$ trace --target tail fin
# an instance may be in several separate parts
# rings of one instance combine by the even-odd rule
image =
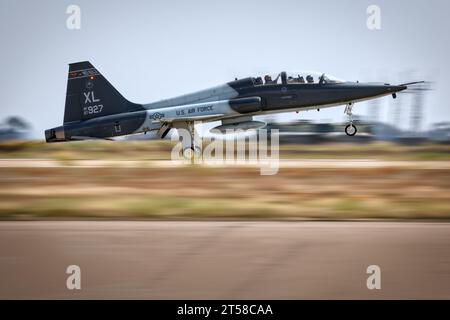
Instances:
[[[125,99],[103,76],[89,61],[70,63],[69,68],[67,89],[65,106],[64,123],[77,121],[81,121],[113,114],[143,110],[142,105],[132,103]]]

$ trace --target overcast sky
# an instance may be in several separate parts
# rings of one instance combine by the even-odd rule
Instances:
[[[1,100],[0,119],[10,115],[19,115],[31,122],[38,136],[43,138],[43,130],[62,124],[64,108],[68,63],[85,60],[91,61],[125,97],[134,102],[145,103],[202,89],[229,81],[236,77],[252,76],[285,70],[316,70],[325,72],[347,80],[374,81],[398,83],[421,79],[434,81],[434,90],[426,95],[424,110],[425,124],[440,121],[450,121],[449,59],[450,1],[374,1],[357,0],[337,1],[264,1],[260,0],[250,1],[194,1],[42,1],[0,0],[1,67],[0,80]],[[412,95],[404,95],[395,101],[388,97],[382,98],[380,116],[392,123],[394,106],[399,102],[404,109],[402,122],[405,127],[409,124],[408,111]],[[319,121],[342,121],[344,107],[300,114],[301,118]],[[81,30],[71,30],[66,27],[67,8],[71,3],[81,7]],[[381,30],[368,30],[366,23],[369,16],[366,12],[368,5],[378,5],[381,10]],[[368,114],[370,106],[361,103],[354,108],[356,114]],[[292,112],[278,117],[284,119],[299,117]]]

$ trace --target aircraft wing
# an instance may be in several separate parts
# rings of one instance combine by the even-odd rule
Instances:
[[[214,119],[219,118],[225,115],[226,114],[219,113],[218,114],[214,114],[195,116],[187,116],[181,117],[167,118],[165,117],[158,120],[155,120],[163,123],[184,122],[191,121],[198,121]]]
[[[115,141],[111,138],[102,138],[86,136],[72,136],[71,139],[74,140],[78,140],[82,141],[87,140],[104,140]]]

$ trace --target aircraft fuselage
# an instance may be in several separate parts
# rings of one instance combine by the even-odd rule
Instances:
[[[94,67],[87,62],[74,64],[88,66],[83,70],[69,71],[68,90],[66,101],[66,111],[64,125],[46,131],[46,141],[51,142],[86,139],[91,138],[108,138],[157,130],[166,125],[168,129],[175,128],[181,123],[205,122],[221,120],[223,122],[250,118],[256,115],[323,108],[353,103],[392,94],[395,98],[395,93],[407,88],[403,85],[398,86],[381,83],[360,83],[350,82],[328,83],[288,83],[285,78],[279,83],[263,83],[252,78],[248,78],[232,81],[226,84],[189,94],[148,104],[136,104],[129,102],[120,95]],[[76,69],[72,64],[70,69]]]

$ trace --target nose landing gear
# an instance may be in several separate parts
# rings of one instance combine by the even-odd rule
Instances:
[[[353,115],[352,113],[353,103],[351,102],[346,105],[344,112],[345,113],[349,116],[349,122],[350,122],[345,128],[345,133],[349,136],[353,136],[357,133],[357,129],[355,125],[353,123]]]
[[[348,124],[345,128],[345,133],[349,136],[354,136],[357,132],[357,127],[352,124]]]

